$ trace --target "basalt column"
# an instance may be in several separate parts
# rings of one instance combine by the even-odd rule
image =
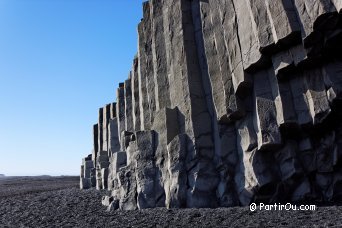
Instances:
[[[93,153],[82,160],[80,180],[80,188],[110,189],[111,193],[101,201],[111,209],[131,210],[158,207],[178,208],[191,207],[217,207],[246,206],[253,202],[274,203],[286,202],[301,203],[340,203],[342,199],[342,64],[341,56],[342,22],[341,1],[337,0],[175,0],[150,0],[143,3],[143,17],[138,26],[138,50],[127,78],[117,89],[116,102],[99,109],[98,123],[93,126]]]

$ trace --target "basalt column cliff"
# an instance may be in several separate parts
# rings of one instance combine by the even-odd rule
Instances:
[[[125,210],[159,207],[177,208],[182,207],[225,207],[249,204],[253,202],[273,203],[278,202],[341,202],[342,196],[342,0],[151,0],[143,4],[144,16],[138,26],[138,51],[128,78],[117,90],[117,102],[100,109],[98,123],[93,127],[94,139],[93,153],[84,159],[81,169],[81,188],[111,189],[111,195],[105,198],[102,203]]]

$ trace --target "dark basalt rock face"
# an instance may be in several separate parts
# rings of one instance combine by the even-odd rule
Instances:
[[[99,121],[94,127],[94,152],[83,160],[81,170],[81,188],[109,189],[113,193],[102,201],[111,208],[128,210],[159,207],[227,207],[255,203],[294,202],[339,203],[342,199],[342,40],[342,4],[340,0],[151,0],[143,4],[144,16],[138,26],[139,40],[138,51],[128,78],[117,90],[117,102],[101,108],[99,112]]]

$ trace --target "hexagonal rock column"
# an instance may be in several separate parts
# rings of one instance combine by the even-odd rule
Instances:
[[[130,73],[130,77],[129,79],[125,81],[124,86],[125,107],[125,130],[131,132],[135,131],[134,130],[133,119],[133,112],[132,97],[131,78],[132,73]]]
[[[155,94],[155,99],[156,111],[157,111],[165,107],[170,107],[170,101],[169,82],[167,73],[168,71],[168,67],[166,55],[166,51],[164,31],[163,6],[163,1],[159,0],[151,0],[150,3],[151,26],[152,42],[153,69],[154,76]]]
[[[108,151],[110,156],[112,156],[112,154],[120,150],[120,144],[118,132],[118,122],[116,116],[114,119],[110,119],[109,121],[108,128]]]
[[[157,169],[156,177],[160,184],[164,188],[164,192],[168,192],[169,186],[169,182],[167,181],[169,178],[169,174],[167,166],[167,161],[173,158],[169,156],[167,149],[168,145],[175,136],[179,134],[178,110],[177,108],[173,109],[165,108],[161,108],[155,115],[154,123],[152,128],[156,133],[156,141],[158,142],[155,154],[156,159],[155,160]],[[163,194],[157,203],[157,206],[165,206],[165,193]]]
[[[173,2],[164,1],[164,32],[169,69],[170,92],[171,108],[177,107],[179,110],[180,133],[185,133],[189,136],[188,145],[187,161],[191,162],[187,168],[189,181],[187,196],[187,207],[210,207],[215,205],[215,195],[214,190],[217,184],[218,174],[214,168],[213,159],[215,153],[213,140],[211,136],[212,132],[212,118],[209,113],[202,81],[201,71],[195,37],[195,30],[193,22],[191,1],[185,0]],[[206,181],[211,184],[202,185]],[[174,33],[174,31],[183,31],[180,33]]]
[[[103,128],[102,132],[103,136],[102,135],[103,141],[102,150],[107,151],[109,150],[108,142],[109,140],[108,124],[109,124],[111,112],[111,104],[107,104],[103,109],[103,119],[102,128]]]
[[[92,187],[93,185],[95,176],[93,176],[93,172],[92,171],[94,167],[94,163],[91,159],[91,154],[86,157],[82,159],[81,171],[80,180],[80,189],[87,189]]]
[[[109,162],[108,152],[106,151],[99,151],[97,158],[96,167],[96,189],[107,189],[108,172]]]
[[[172,141],[167,145],[167,153],[168,157],[166,166],[168,174],[166,179],[164,183],[165,184],[166,202],[166,208],[181,208],[186,207],[187,189],[187,177],[186,162],[185,164],[187,153],[186,155],[187,149],[187,136],[183,134],[175,136]]]
[[[150,130],[153,120],[154,113],[156,109],[155,102],[155,91],[153,67],[152,44],[151,28],[150,3],[145,1],[143,4],[144,11],[143,20],[139,23],[138,28],[139,39],[138,46],[138,59],[139,57],[138,66],[139,87],[140,101],[140,107],[141,129],[144,130]]]
[[[140,107],[140,99],[139,86],[138,67],[138,57],[135,57],[133,63],[133,67],[131,77],[132,98],[132,110],[134,131],[139,131],[141,128]]]
[[[218,121],[223,122],[227,122],[241,118],[244,114],[244,110],[239,98],[235,96],[232,77],[232,69],[230,68],[226,43],[224,39],[224,31],[220,21],[221,21],[220,14],[210,12],[216,12],[220,10],[217,1],[212,1],[208,2],[200,2],[201,10],[201,15],[204,43],[207,59],[210,82],[211,80],[212,93]]]
[[[137,205],[139,209],[148,208],[152,208],[156,207],[159,197],[163,195],[163,190],[159,183],[156,180],[156,173],[157,169],[154,162],[155,150],[156,150],[155,133],[154,131],[140,131],[136,133],[136,137],[137,147],[138,151],[136,157],[136,170],[137,196]]]
[[[108,190],[111,190],[118,187],[119,186],[116,186],[118,181],[118,177],[117,175],[119,171],[120,168],[126,166],[127,162],[127,157],[126,152],[118,151],[119,152],[115,152],[109,160],[110,164],[109,163],[108,178]]]
[[[98,112],[98,150],[96,151],[102,151],[103,149],[103,108],[100,108]]]
[[[252,80],[249,74],[244,71],[243,62],[243,56],[240,43],[240,37],[238,31],[238,22],[237,18],[236,11],[233,1],[229,0],[219,0],[219,10],[221,17],[222,24],[224,31],[225,43],[226,43],[230,68],[232,72],[232,80],[234,88],[235,94],[241,96],[245,96],[248,91],[252,86]]]
[[[254,120],[255,128],[257,134],[258,140],[258,148],[259,150],[276,146],[281,146],[282,142],[280,132],[277,121],[277,113],[276,109],[275,98],[272,93],[272,89],[269,78],[271,77],[275,78],[274,71],[270,69],[264,71],[260,71],[254,75],[254,84],[255,108]]]
[[[301,43],[301,33],[299,21],[298,21],[295,8],[293,2],[289,0],[266,0],[267,14],[269,19],[273,37],[274,41],[281,46],[287,46],[294,43]],[[254,12],[255,16],[258,12]]]
[[[123,130],[124,132],[126,127],[125,116],[126,115],[125,108],[125,94],[124,83],[120,83],[119,86],[119,88],[117,90],[117,97],[116,110],[117,114],[116,115],[118,123],[118,132],[119,140],[121,140],[121,133]]]
[[[98,124],[94,124],[96,125],[93,125],[93,153],[92,160],[95,161],[97,156],[97,152],[99,151],[98,142],[98,129],[99,131],[98,126]]]

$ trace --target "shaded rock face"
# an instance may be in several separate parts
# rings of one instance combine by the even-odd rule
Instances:
[[[225,207],[247,205],[253,202],[338,202],[342,200],[342,60],[341,56],[342,24],[341,0],[284,0],[280,1],[268,0],[151,0],[143,4],[144,17],[138,26],[138,51],[128,78],[117,90],[117,102],[101,108],[99,112],[99,121],[93,128],[94,147],[92,154],[83,159],[81,169],[81,188],[109,189],[113,193],[103,200],[112,209],[130,210],[157,207],[179,208],[190,207]]]

